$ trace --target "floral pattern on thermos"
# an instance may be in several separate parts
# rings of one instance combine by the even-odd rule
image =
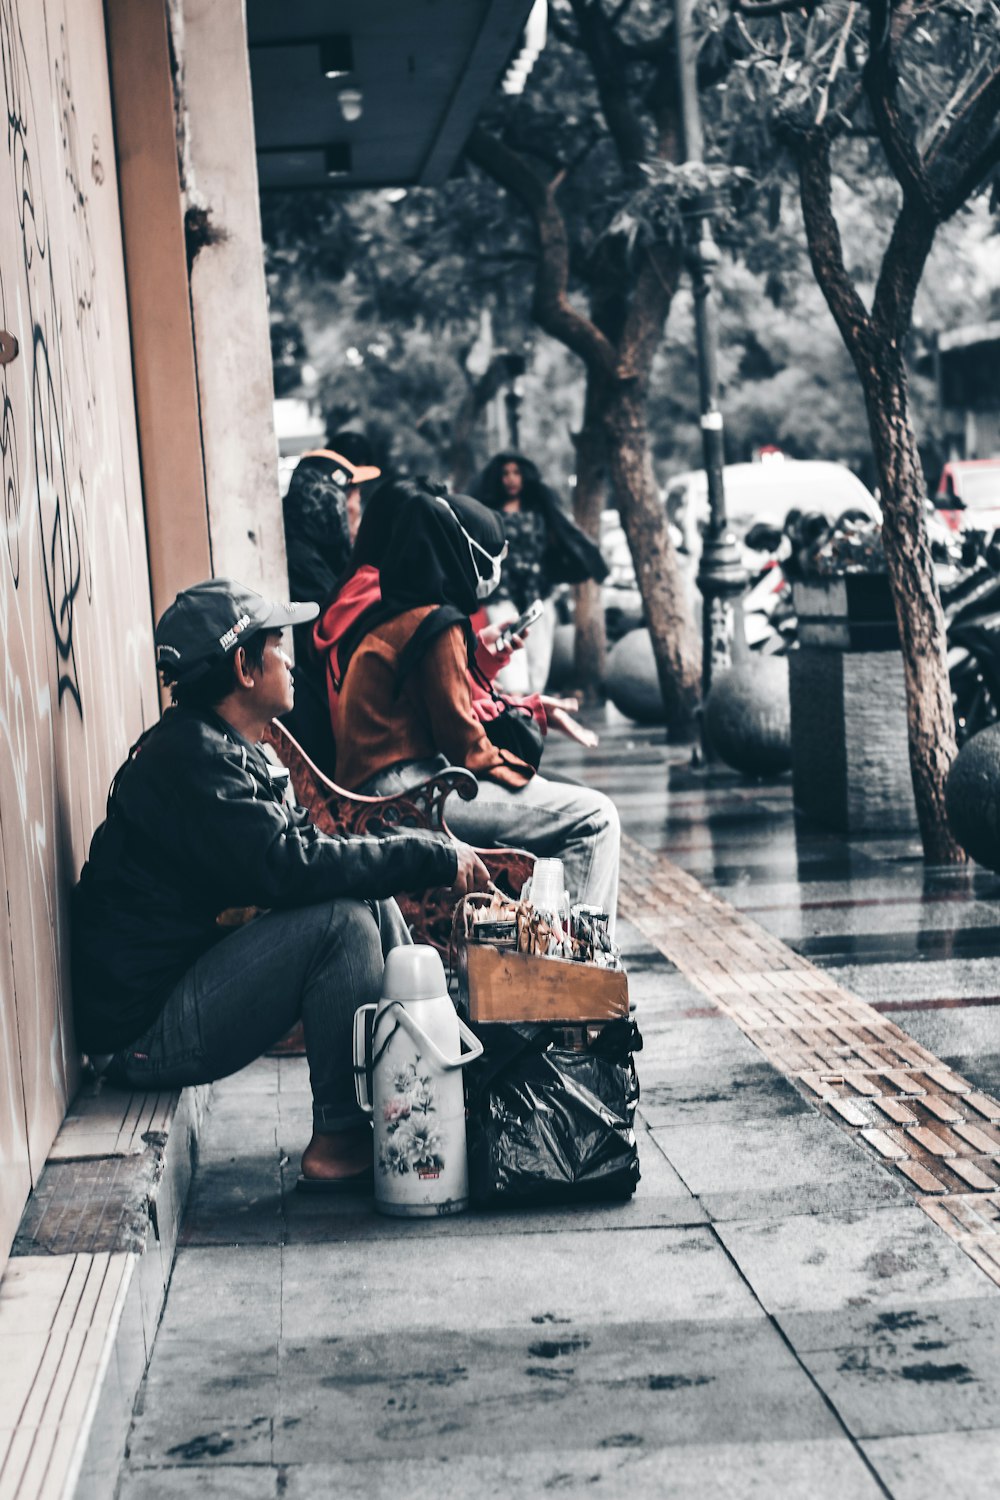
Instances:
[[[420,1179],[438,1178],[446,1162],[441,1152],[442,1139],[431,1117],[436,1113],[435,1096],[430,1075],[419,1072],[420,1055],[415,1060],[396,1072],[393,1079],[393,1094],[382,1107],[386,1129],[379,1155],[379,1169],[386,1174],[404,1175],[413,1170]]]

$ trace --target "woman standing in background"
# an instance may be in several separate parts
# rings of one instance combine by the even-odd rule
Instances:
[[[578,583],[590,578],[601,582],[609,572],[598,547],[565,513],[552,489],[542,481],[536,464],[517,452],[502,452],[491,459],[473,488],[472,494],[489,508],[502,514],[509,547],[500,586],[489,610],[491,620],[502,624],[522,613],[536,598],[544,601],[545,613],[533,627],[523,649],[504,669],[499,680],[505,691],[523,693],[542,691],[548,681],[556,621],[552,592],[559,583]]]

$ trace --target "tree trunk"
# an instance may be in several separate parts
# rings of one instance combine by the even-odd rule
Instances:
[[[651,636],[670,737],[679,740],[694,738],[700,687],[700,646],[689,599],[684,596],[682,576],[653,473],[649,447],[644,393],[637,389],[637,382],[624,380],[609,388],[604,416],[609,468],[616,501],[630,546]]]
[[[584,412],[581,430],[573,436],[576,455],[576,484],[573,503],[576,523],[596,542],[600,541],[601,514],[606,505],[605,463],[605,435],[601,420],[600,405],[607,398],[597,389],[608,384],[593,372],[588,372]],[[606,637],[602,585],[591,579],[575,586],[574,680],[587,702],[593,703],[601,698],[606,654]]]
[[[955,863],[964,858],[948,827],[945,803],[945,780],[957,752],[952,701],[946,661],[946,630],[931,559],[924,509],[924,482],[910,415],[908,385],[902,345],[911,325],[913,302],[938,227],[933,211],[915,195],[905,195],[882,264],[871,313],[866,309],[846,268],[838,226],[832,208],[829,135],[820,130],[795,142],[805,226],[813,270],[856,368],[864,393],[884,515],[883,536],[903,655],[907,694],[909,756],[917,814],[925,856],[930,862]]]
[[[888,339],[880,341],[862,375],[884,515],[883,538],[895,605],[906,675],[910,762],[918,819],[926,858],[933,863],[960,863],[965,857],[949,831],[944,794],[946,777],[957,752],[953,705],[947,668],[945,623],[933,569],[924,511],[924,479],[910,416],[907,375],[904,360]]]

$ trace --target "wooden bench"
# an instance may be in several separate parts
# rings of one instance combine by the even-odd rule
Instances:
[[[295,797],[322,831],[339,836],[379,833],[408,826],[446,833],[445,801],[454,792],[464,800],[473,800],[478,789],[475,777],[465,769],[450,767],[405,793],[387,797],[368,797],[346,791],[327,778],[315,765],[285,727],[275,719],[264,739],[289,772]],[[418,894],[398,896],[398,902],[416,942],[428,943],[447,956],[456,897],[448,889],[436,888]],[[477,849],[495,884],[510,894],[519,894],[533,867],[534,855],[516,848]]]

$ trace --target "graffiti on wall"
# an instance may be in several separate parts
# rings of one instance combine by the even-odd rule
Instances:
[[[73,1085],[74,1065],[67,974],[66,903],[114,770],[132,739],[158,712],[151,660],[148,576],[139,474],[102,0],[0,0],[0,75],[6,123],[5,154],[0,151],[0,323],[19,339],[20,355],[0,369],[0,449],[6,545],[0,552],[0,852],[8,895],[7,923],[0,917],[0,936],[0,994],[0,1097],[20,1100],[19,1110],[0,1110],[0,1259],[4,1256],[28,1171],[37,1176]]]
[[[85,574],[85,534],[80,515],[86,504],[86,481],[80,460],[77,419],[92,420],[96,398],[94,347],[101,336],[95,314],[93,249],[86,196],[78,168],[77,135],[65,26],[60,26],[60,49],[53,82],[60,123],[63,168],[74,232],[68,243],[72,317],[84,384],[73,391],[74,403],[83,400],[83,412],[71,403],[62,340],[67,336],[55,283],[50,222],[36,156],[39,132],[21,24],[13,0],[0,0],[0,40],[10,162],[16,186],[15,209],[20,239],[19,285],[26,295],[25,320],[31,331],[31,344],[24,349],[32,364],[30,432],[34,452],[27,476],[34,486],[43,541],[41,551],[48,618],[59,661],[57,692],[59,705],[67,694],[78,712],[83,712],[74,641],[74,612]],[[20,474],[16,468],[11,476],[10,504],[15,517],[21,517]],[[0,306],[7,307],[3,270],[0,264]],[[10,409],[7,389],[3,389],[4,411]]]

